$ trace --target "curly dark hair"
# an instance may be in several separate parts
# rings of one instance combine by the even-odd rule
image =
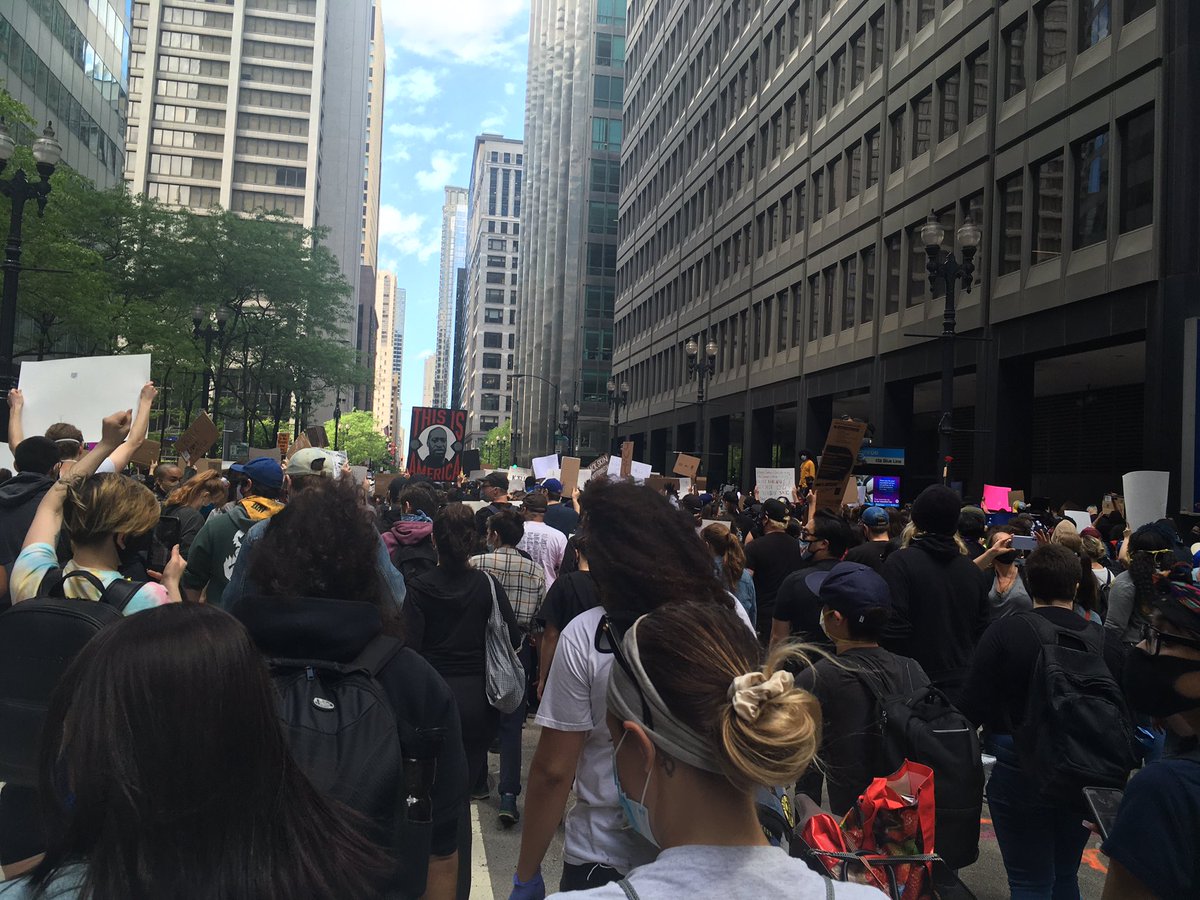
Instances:
[[[626,483],[592,481],[581,496],[581,531],[587,541],[587,557],[591,574],[596,581],[605,611],[621,627],[629,627],[638,617],[666,603],[690,601],[711,602],[731,609],[734,601],[715,576],[711,553],[696,531],[693,522],[673,508],[664,496],[649,488]]]
[[[295,494],[285,508],[272,518],[264,536],[255,548],[250,565],[249,575],[266,595],[368,601],[379,607],[386,623],[394,624],[399,618],[378,570],[379,535],[367,509],[360,503],[360,492],[352,479],[317,478],[301,492]]]
[[[461,503],[449,503],[439,511],[434,519],[432,537],[438,553],[439,567],[451,572],[463,572],[471,568],[469,558],[477,550],[477,534],[472,509]]]
[[[1154,581],[1155,572],[1166,572],[1175,560],[1171,552],[1171,542],[1161,530],[1152,525],[1141,527],[1131,535],[1129,541],[1130,561],[1128,571],[1135,590],[1135,610],[1145,617],[1150,615],[1157,592]]]

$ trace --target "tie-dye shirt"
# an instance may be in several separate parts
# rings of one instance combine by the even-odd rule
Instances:
[[[47,572],[59,565],[54,547],[47,543],[34,543],[22,549],[14,564],[10,580],[10,592],[14,604],[35,597]],[[164,586],[154,582],[148,582],[138,589],[124,609],[126,615],[172,602]],[[75,599],[99,600],[100,593],[88,578],[66,578],[63,585],[65,596]],[[113,581],[123,577],[119,572],[81,566],[71,560],[64,567],[64,574],[79,571],[91,572],[106,587]]]

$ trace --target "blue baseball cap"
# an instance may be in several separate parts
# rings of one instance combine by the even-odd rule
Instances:
[[[820,584],[818,593],[822,604],[861,624],[869,611],[878,608],[891,609],[892,601],[889,588],[885,580],[869,566],[851,562],[842,562],[831,568]]]
[[[253,482],[257,483],[269,488],[280,488],[283,483],[283,470],[279,462],[269,457],[260,457],[243,464],[235,464],[230,467],[232,471],[244,474]]]
[[[866,508],[863,512],[861,518],[862,523],[869,527],[883,527],[889,525],[890,519],[888,512],[884,509],[877,506],[872,506]]]
[[[542,486],[546,492],[553,494],[561,495],[563,487],[560,480],[553,478],[548,478],[543,481]]]

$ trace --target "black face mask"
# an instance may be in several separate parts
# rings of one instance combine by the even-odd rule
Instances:
[[[1019,551],[1009,551],[995,557],[995,561],[1006,566],[1012,564],[1018,559]]]
[[[124,549],[118,543],[117,550],[122,566],[129,565],[139,561],[145,563],[147,559],[152,546],[153,536],[152,532],[147,532],[141,535],[126,535]]]
[[[1200,708],[1200,699],[1181,695],[1174,686],[1180,677],[1200,671],[1200,660],[1187,659],[1170,656],[1153,656],[1135,647],[1127,656],[1124,667],[1123,686],[1126,697],[1134,710],[1156,718],[1166,718],[1175,714]]]

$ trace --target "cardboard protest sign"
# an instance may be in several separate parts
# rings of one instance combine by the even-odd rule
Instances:
[[[646,478],[646,485],[655,490],[664,490],[669,487],[674,487],[679,494],[680,479],[654,474]]]
[[[176,448],[180,459],[187,465],[196,466],[196,462],[207,454],[221,434],[206,412],[202,411],[183,434],[177,439]]]
[[[397,476],[389,473],[377,473],[375,477],[374,488],[374,493],[376,497],[385,498],[388,496],[388,489],[390,485]]]
[[[672,470],[673,474],[689,478],[694,478],[697,474],[700,463],[700,458],[686,454],[678,453]]]
[[[329,446],[329,442],[327,433],[323,425],[316,425],[308,427],[305,432],[308,438],[310,447],[325,448]]]
[[[1010,498],[1012,488],[985,484],[983,490],[983,507],[988,511],[1011,511]]]
[[[832,422],[824,447],[815,481],[816,503],[818,509],[838,509],[845,492],[846,484],[851,475],[866,429],[866,422],[854,420],[838,419]]]
[[[1168,472],[1152,471],[1136,471],[1127,473],[1123,477],[1123,488],[1127,522],[1130,528],[1134,530],[1144,525],[1153,523],[1166,516],[1170,477]]]
[[[301,433],[298,438],[291,443],[288,454],[289,459],[302,449],[306,449],[312,446],[307,433]]]
[[[280,458],[287,458],[289,455],[289,449],[291,440],[291,436],[289,432],[282,431],[277,434],[277,446],[280,452]]]
[[[1025,495],[1023,490],[1010,490],[1008,496],[1008,501],[1010,508],[1015,509],[1017,503],[1025,503]]]
[[[629,476],[632,471],[634,444],[628,441],[622,443],[621,450],[621,458],[619,470],[619,476],[624,477]]]
[[[581,463],[580,458],[570,457],[562,457],[560,481],[562,482],[562,490],[563,496],[569,497],[579,484],[580,467]]]
[[[149,468],[153,466],[157,461],[160,455],[161,446],[159,442],[154,440],[146,439],[135,452],[132,457],[132,461],[136,466]]]
[[[248,459],[252,460],[260,458],[268,458],[277,462],[281,462],[280,455],[280,451],[278,447],[272,448],[255,448],[251,447],[248,451]]]
[[[202,459],[195,461],[194,467],[198,474],[209,471],[222,472],[230,465],[219,459]]]
[[[1106,494],[1103,498],[1101,510],[1101,515],[1108,515],[1116,510],[1112,494]]]
[[[559,471],[559,459],[557,454],[553,454],[545,456],[532,459],[532,467],[534,476],[540,481],[548,478],[555,477]]]
[[[856,479],[848,479],[842,499],[842,506],[856,506],[862,503],[862,495],[860,486]]]
[[[760,499],[778,498],[791,503],[792,493],[796,485],[794,468],[756,468],[755,473],[756,482]]]
[[[434,481],[448,482],[454,480],[461,470],[463,447],[466,434],[467,416],[466,411],[423,407],[415,407],[412,411],[407,469],[410,475],[422,475]]]
[[[22,425],[26,435],[41,435],[51,425],[61,422],[71,423],[80,429],[87,444],[100,441],[103,417],[117,410],[136,409],[142,387],[150,381],[151,355],[88,357],[26,362],[21,365],[19,387],[23,395]]]

